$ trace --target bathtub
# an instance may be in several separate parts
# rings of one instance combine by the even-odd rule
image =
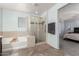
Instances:
[[[14,37],[4,38],[2,38],[2,51],[5,51],[14,49],[18,49],[30,47],[34,47],[35,45],[35,36],[31,36],[27,35],[29,36],[21,36],[16,38],[16,41],[12,42],[10,41],[12,41]]]
[[[10,41],[14,39],[11,37],[7,38],[2,38],[2,51],[10,50],[15,49],[26,48],[27,46],[27,37],[17,37],[16,41],[14,42],[12,42]]]

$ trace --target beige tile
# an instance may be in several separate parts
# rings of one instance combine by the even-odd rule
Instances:
[[[15,50],[14,49],[11,55],[26,56],[63,56],[64,54],[62,50],[60,50],[56,49],[45,43],[46,44],[41,44],[34,47],[21,49]],[[5,53],[10,52],[12,51],[8,51]]]

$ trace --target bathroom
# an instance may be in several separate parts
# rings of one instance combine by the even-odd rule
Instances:
[[[8,54],[4,52],[10,50],[15,49],[19,49],[33,47],[36,45],[39,45],[37,44],[42,43],[46,41],[46,22],[45,17],[42,17],[36,13],[34,14],[35,13],[30,13],[16,10],[7,8],[0,8],[0,25],[1,23],[0,28],[1,26],[0,31],[0,35],[2,38],[2,54],[4,55]]]

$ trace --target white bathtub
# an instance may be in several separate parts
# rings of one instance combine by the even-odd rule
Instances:
[[[4,51],[14,49],[26,48],[27,46],[27,37],[17,37],[17,40],[16,41],[11,43],[11,40],[14,38],[11,37],[9,38],[3,38],[2,41],[2,51]]]
[[[25,36],[17,37],[17,40],[13,42],[11,42],[13,39],[13,37],[6,38],[2,38],[2,51],[5,51],[15,49],[19,49],[29,47],[34,47],[35,45],[35,36],[32,36],[29,35]]]

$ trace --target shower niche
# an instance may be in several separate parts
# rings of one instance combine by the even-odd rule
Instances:
[[[42,17],[37,16],[34,16],[29,18],[30,20],[30,34],[35,36],[35,43],[37,43],[44,42],[46,39],[46,22],[44,18]]]

